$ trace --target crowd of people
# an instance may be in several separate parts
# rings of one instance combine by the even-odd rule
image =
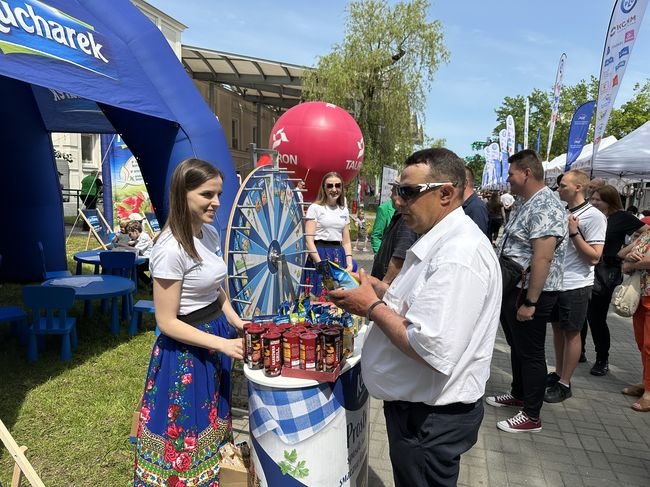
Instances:
[[[495,425],[504,432],[540,432],[543,402],[559,402],[572,398],[571,379],[576,366],[585,357],[584,334],[590,328],[597,356],[590,372],[597,376],[607,375],[610,345],[607,312],[614,288],[623,273],[641,271],[642,299],[633,319],[635,336],[643,359],[643,382],[625,387],[621,392],[639,398],[631,407],[637,411],[650,411],[650,257],[650,223],[624,210],[617,190],[577,170],[566,172],[556,192],[545,186],[540,157],[527,149],[511,156],[508,180],[512,193],[491,193],[486,202],[473,189],[473,175],[458,156],[445,148],[416,151],[406,160],[399,178],[391,184],[391,199],[379,207],[369,241],[375,257],[371,274],[358,270],[359,288],[328,291],[318,287],[319,277],[310,273],[313,297],[323,293],[339,307],[366,318],[369,324],[360,359],[365,386],[373,397],[383,400],[390,455],[396,486],[427,485],[456,486],[461,456],[475,444],[484,413],[483,404],[516,408],[519,412]],[[146,486],[172,480],[193,481],[202,478],[218,479],[217,447],[231,439],[230,394],[230,368],[232,360],[242,358],[241,321],[221,289],[226,273],[218,235],[211,224],[218,206],[224,175],[206,162],[190,159],[179,165],[171,179],[169,220],[153,246],[150,259],[156,320],[161,332],[154,345],[145,383],[137,442],[134,486]],[[305,213],[308,269],[328,258],[353,271],[350,222],[341,175],[331,172],[322,179],[316,200]],[[500,323],[511,351],[512,383],[510,391],[484,398],[496,335]],[[514,290],[503,292],[500,257],[507,256],[525,269],[525,278]],[[548,374],[545,341],[548,322],[552,325],[556,369]],[[137,223],[123,222],[130,243],[139,239]],[[359,212],[353,219],[365,233],[365,216]]]

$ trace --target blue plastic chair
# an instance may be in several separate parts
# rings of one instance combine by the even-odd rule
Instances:
[[[72,275],[69,270],[51,271],[47,271],[44,249],[42,242],[38,240],[38,246],[40,254],[43,270],[43,279],[46,280],[55,278],[68,277]]]
[[[132,336],[136,335],[140,326],[142,325],[143,313],[155,313],[154,305],[153,301],[149,300],[138,300],[135,304],[133,308],[133,313],[131,319],[129,330],[129,334]],[[156,324],[156,336],[160,335],[160,330]]]
[[[100,260],[100,264],[102,268],[102,274],[106,274],[113,275],[130,279],[134,281],[136,285],[134,292],[124,296],[122,300],[122,309],[123,319],[128,319],[131,314],[133,306],[133,297],[136,290],[137,292],[137,274],[135,264],[136,253],[131,251],[103,251],[99,253]],[[106,313],[108,310],[108,301],[102,300],[102,308]]]
[[[77,346],[76,319],[68,316],[67,312],[73,304],[75,297],[75,290],[67,287],[49,286],[36,286],[32,285],[23,287],[23,298],[25,305],[31,310],[31,324],[29,329],[28,352],[28,361],[33,362],[38,359],[38,347],[37,336],[48,335],[62,335],[60,356],[62,361],[69,361],[72,355],[71,350]]]
[[[27,314],[20,308],[16,306],[7,306],[5,307],[0,307],[0,324],[9,323],[13,334],[19,337],[21,344],[24,344],[27,332],[28,325]]]

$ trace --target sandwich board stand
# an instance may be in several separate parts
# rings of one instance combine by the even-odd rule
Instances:
[[[361,376],[360,355],[365,327],[358,331],[353,353],[331,374],[317,372],[309,378],[300,378],[300,369],[290,370],[292,377],[281,375],[267,377],[263,368],[255,370],[244,364],[244,373],[248,380],[249,416],[252,472],[257,479],[254,485],[291,487],[312,486],[366,486],[368,481],[369,416],[369,397]],[[259,153],[271,153],[274,164],[257,167],[242,183],[231,213],[225,245],[228,270],[228,290],[230,302],[244,320],[254,320],[260,316],[277,315],[282,302],[295,301],[306,257],[302,205],[288,170],[277,167],[277,152],[253,149],[252,155],[255,159]]]

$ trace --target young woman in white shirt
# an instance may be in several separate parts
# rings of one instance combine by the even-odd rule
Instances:
[[[316,200],[308,207],[305,219],[306,247],[309,253],[306,265],[310,269],[322,260],[329,260],[348,270],[353,270],[353,265],[349,227],[349,213],[345,203],[344,189],[341,176],[336,172],[328,172],[322,179]],[[316,271],[305,271],[304,283],[312,286],[309,292],[316,297],[320,297],[327,291],[322,288],[321,278]]]

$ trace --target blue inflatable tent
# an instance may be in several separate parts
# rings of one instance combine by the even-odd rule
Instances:
[[[64,225],[57,173],[49,132],[114,132],[120,134],[138,160],[149,194],[163,224],[167,220],[168,184],[174,168],[185,158],[196,157],[209,161],[224,172],[225,181],[218,221],[225,226],[237,189],[236,176],[223,132],[215,116],[206,105],[160,31],[128,0],[5,0],[0,3],[0,116],[2,120],[0,166],[2,173],[0,180],[0,256],[0,279],[7,281],[40,281],[42,269],[36,242],[44,241],[48,269],[62,269],[66,266]]]

